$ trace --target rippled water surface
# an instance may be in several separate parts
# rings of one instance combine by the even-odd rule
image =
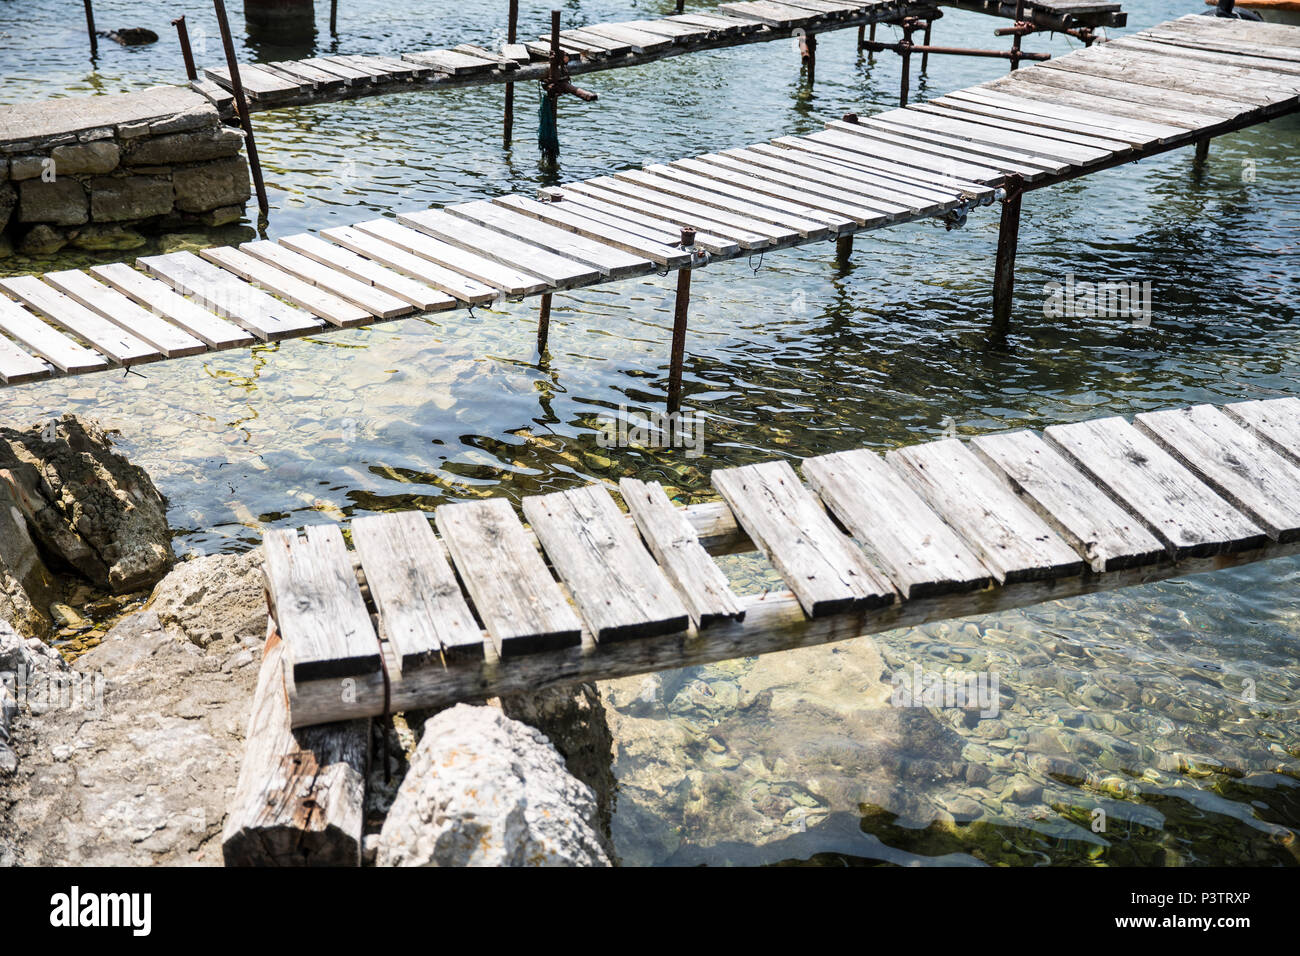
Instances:
[[[1216,140],[1202,172],[1183,150],[1029,195],[1020,242],[1016,327],[1009,352],[984,350],[997,215],[983,208],[957,233],[919,223],[858,238],[852,264],[837,269],[829,244],[696,271],[686,369],[686,406],[705,420],[706,455],[598,447],[596,417],[617,408],[649,413],[665,400],[672,282],[654,276],[556,296],[548,354],[535,352],[536,301],[409,320],[361,330],[0,392],[6,420],[24,423],[69,410],[103,420],[169,496],[178,551],[233,551],[253,546],[267,528],[496,494],[511,497],[629,475],[663,481],[681,502],[708,499],[713,468],[772,458],[919,442],[953,428],[962,436],[1203,401],[1227,401],[1299,393],[1297,120],[1290,118]],[[1282,561],[767,657],[619,682],[605,688],[617,727],[615,845],[625,862],[1297,863],[1300,763],[1297,729],[1300,560]],[[500,146],[500,88],[415,93],[255,115],[271,195],[270,237],[415,208],[538,188],[557,179],[536,161],[533,89],[521,89],[513,150]],[[896,57],[858,58],[850,30],[821,40],[816,89],[807,90],[788,41],[700,54],[586,78],[600,103],[564,102],[560,124],[564,181],[818,128],[827,117],[893,106],[899,81]],[[0,102],[135,88],[182,78],[171,17],[188,14],[202,64],[220,60],[210,8],[97,2],[99,27],[149,26],[164,38],[155,46],[124,50],[104,40],[92,72],[80,19],[52,0],[0,0]],[[504,4],[343,1],[337,40],[328,37],[323,2],[316,49],[373,53],[503,39]],[[1001,715],[888,707],[878,677],[914,667],[999,673]],[[1044,282],[1078,279],[1152,281],[1155,302],[1149,327],[1124,319],[1044,319]],[[934,57],[923,92],[933,95],[998,76],[1002,63]],[[991,46],[1000,21],[949,10],[935,31],[936,44]],[[672,5],[611,0],[566,4],[567,23],[663,14]],[[1131,3],[1130,30],[1198,9],[1193,2]],[[164,248],[192,248],[251,237],[249,225],[168,239]],[[729,560],[737,585],[760,591],[772,578],[759,560]],[[38,271],[92,261],[88,257],[0,261],[0,272]],[[307,55],[241,40],[256,59]],[[1074,41],[1033,37],[1025,46],[1062,55]],[[525,35],[544,24],[545,5],[525,10]],[[1094,833],[1098,807],[1110,822]]]

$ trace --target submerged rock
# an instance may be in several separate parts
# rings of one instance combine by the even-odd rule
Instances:
[[[457,705],[430,718],[381,832],[377,850],[377,864],[383,866],[560,866],[565,865],[606,866],[609,862],[596,831],[597,807],[591,789],[568,773],[560,754],[541,732],[506,716],[497,708]]]
[[[120,594],[153,585],[171,568],[173,562],[165,501],[146,472],[115,451],[103,429],[70,413],[55,422],[21,431],[0,427],[0,477],[36,540],[47,553],[101,587]]]

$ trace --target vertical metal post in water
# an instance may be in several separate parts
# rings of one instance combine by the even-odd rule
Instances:
[[[88,33],[90,44],[92,62],[97,58],[97,39],[92,4],[92,0],[83,0]]]
[[[1207,136],[1197,140],[1194,158],[1194,163],[1198,166],[1203,165],[1208,158],[1208,154],[1210,142],[1210,137]]]
[[[505,94],[503,132],[503,145],[508,148],[512,141],[514,97],[514,82],[507,82],[505,86]],[[507,43],[512,44],[516,43],[517,36],[518,0],[509,0]]]
[[[171,21],[177,30],[179,42],[188,78],[191,82],[197,81],[198,78],[189,40],[185,16],[183,15]]]
[[[684,0],[676,0],[675,11],[677,15],[682,15],[684,11]]]
[[[668,413],[680,412],[681,387],[690,296],[691,267],[684,267],[678,271],[677,291],[675,299],[668,393]],[[681,247],[689,252],[694,245],[696,234],[694,229],[685,228],[681,229]]]
[[[901,58],[900,104],[901,108],[907,106],[910,86],[910,59],[912,43],[911,37],[914,26],[909,25],[905,20],[903,26],[904,35],[903,39],[899,45]]]
[[[1018,67],[1020,59],[1019,55],[1021,50],[1022,36],[1021,32],[1016,32],[1013,36],[1010,63],[1010,71],[1015,71]],[[1018,28],[1023,21],[1024,7],[1024,0],[1017,0],[1015,19]]]
[[[245,133],[249,162],[261,214],[263,218],[267,217],[269,208],[250,117],[235,52],[225,7],[224,0],[213,0],[223,43],[234,98],[241,125]]]
[[[923,45],[928,47],[931,41],[932,21],[927,19],[925,23],[923,39]],[[928,51],[922,53],[921,67],[920,72],[927,75],[928,67]]]
[[[807,68],[807,80],[810,87],[815,84],[817,37],[812,34],[806,34],[801,37],[802,58]]]
[[[329,29],[332,37],[337,35],[337,0],[331,0],[330,7]]]
[[[853,234],[848,234],[837,237],[836,241],[836,255],[837,263],[841,266],[847,265],[851,256],[854,244],[854,238]]]
[[[1014,274],[1023,187],[1023,179],[1018,175],[1007,176],[1004,187],[1006,194],[1002,206],[996,259],[993,298],[993,314],[989,337],[990,343],[997,344],[1004,342],[1009,329],[1014,287]]]
[[[552,293],[547,292],[541,296],[538,330],[538,354],[545,352],[547,347],[552,299]]]

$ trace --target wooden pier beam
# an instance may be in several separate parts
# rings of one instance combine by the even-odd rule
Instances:
[[[1012,175],[1007,177],[1000,221],[993,294],[993,314],[989,337],[991,345],[1004,343],[1009,329],[1013,299],[1015,260],[1017,251],[1023,182],[1020,176]]]
[[[680,412],[681,387],[690,296],[691,268],[678,269],[677,286],[674,308],[674,320],[670,364],[670,369],[667,406],[670,414]],[[696,234],[694,230],[684,227],[681,231],[681,247],[688,251],[694,246]]]
[[[225,866],[360,866],[365,785],[368,768],[371,719],[365,718],[292,730],[284,674],[284,645],[274,630],[268,639],[248,725],[243,762],[223,832],[222,848]]]

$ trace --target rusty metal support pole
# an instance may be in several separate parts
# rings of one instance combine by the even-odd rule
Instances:
[[[329,29],[331,36],[337,36],[337,0],[331,0],[330,6]]]
[[[931,41],[932,21],[927,19],[925,23],[923,39],[923,46],[928,47]],[[928,73],[928,51],[924,51],[922,56],[920,72],[924,75]]]
[[[905,38],[900,45],[901,65],[900,97],[899,102],[900,107],[906,107],[908,102],[910,79],[911,30],[905,27]]]
[[[810,87],[815,83],[817,40],[815,35],[807,34],[801,37],[802,58],[807,68],[807,81]]]
[[[228,20],[224,0],[213,0],[215,10],[221,35],[237,111],[245,136],[250,168],[261,214],[264,219],[268,216],[269,208],[252,126]]]
[[[547,350],[552,300],[552,292],[542,294],[539,315],[537,346],[539,354],[543,353]]]
[[[854,238],[853,234],[846,234],[836,238],[836,255],[837,263],[842,266],[847,265],[851,256],[854,244]]]
[[[97,38],[92,5],[92,0],[83,0],[91,53],[92,62],[97,58]]]
[[[1012,54],[1010,58],[1010,67],[1009,71],[1015,71],[1019,66],[1022,38],[1022,33],[1018,31],[1013,35],[1012,46]],[[1023,15],[1024,0],[1017,0],[1015,20],[1018,28],[1024,22]]]
[[[990,344],[1004,343],[1009,329],[1013,301],[1015,265],[1023,190],[1023,180],[1016,174],[1007,178],[1004,188],[1006,192],[1001,211],[993,293],[993,311],[989,337]]]
[[[555,131],[555,138],[558,146],[558,85],[561,81],[563,70],[563,55],[559,39],[561,15],[560,10],[551,10],[550,52],[546,85],[547,95],[547,106],[550,110],[552,127]],[[546,159],[553,164],[558,158],[558,151],[547,150]]]
[[[508,148],[512,141],[514,98],[514,82],[507,82],[505,86],[505,94],[503,128],[503,145]],[[513,44],[517,41],[518,0],[510,0],[509,4],[507,38],[508,44]]]
[[[691,268],[686,267],[678,270],[677,287],[674,308],[674,320],[671,350],[667,407],[670,414],[680,412],[682,379],[690,296]],[[681,232],[681,248],[689,251],[694,245],[696,233],[693,229],[683,228]]]
[[[183,15],[171,21],[177,30],[179,42],[188,78],[191,82],[197,81],[198,78],[190,44],[185,16]]]
[[[1197,140],[1196,145],[1194,159],[1194,163],[1199,166],[1204,164],[1208,158],[1209,147],[1211,138],[1207,136]]]

